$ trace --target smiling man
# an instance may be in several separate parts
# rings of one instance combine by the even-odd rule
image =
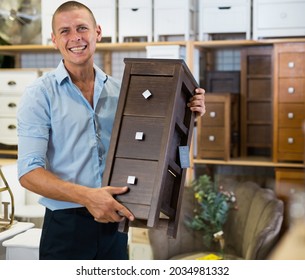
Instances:
[[[113,78],[107,75],[93,63],[96,44],[102,37],[101,27],[97,24],[91,11],[84,5],[75,1],[67,1],[55,11],[52,21],[52,42],[62,55],[62,59],[57,68],[41,77],[25,90],[18,112],[18,168],[19,180],[24,187],[43,196],[41,202],[46,208],[40,246],[40,259],[127,259],[127,235],[117,231],[118,223],[124,219],[134,220],[133,214],[115,199],[114,195],[126,193],[127,187],[121,186],[112,186],[102,187],[102,179],[121,85]],[[204,102],[204,90],[199,88],[188,105],[191,110],[203,115],[205,111]]]

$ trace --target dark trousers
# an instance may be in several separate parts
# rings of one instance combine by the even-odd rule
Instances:
[[[95,221],[93,217],[86,208],[76,208],[74,209],[68,209],[52,211],[47,208],[44,220],[40,245],[39,258],[42,260],[122,260],[127,259],[127,234],[118,232],[118,223],[99,223]]]

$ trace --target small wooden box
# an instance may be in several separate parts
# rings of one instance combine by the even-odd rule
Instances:
[[[198,152],[198,157],[204,159],[208,158],[217,159],[229,160],[231,156],[233,157],[237,157],[239,153],[239,147],[238,143],[239,135],[239,95],[228,93],[205,93],[206,110],[206,114],[198,120],[198,136],[197,140]]]
[[[179,59],[125,59],[125,68],[119,101],[102,185],[119,186],[129,186],[130,191],[126,194],[117,196],[118,201],[122,202],[135,216],[136,220],[129,225],[136,227],[167,227],[168,236],[176,236],[181,201],[186,173],[186,164],[189,160],[189,148],[194,122],[194,115],[186,105],[198,86],[196,82],[183,60]],[[129,223],[126,221],[121,224],[120,230],[127,230]],[[161,214],[165,218],[160,218]]]

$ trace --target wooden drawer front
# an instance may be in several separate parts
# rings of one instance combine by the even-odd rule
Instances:
[[[272,89],[271,91],[271,89],[272,87],[270,78],[259,78],[257,79],[249,79],[248,84],[248,97],[249,99],[258,100],[267,100],[271,98]]]
[[[280,79],[279,80],[279,102],[293,102],[291,103],[300,102],[304,102],[305,98],[304,94],[305,86],[305,80],[300,78],[282,79],[284,78]]]
[[[291,194],[291,190],[301,191],[305,191],[305,174],[304,169],[295,169],[281,168],[277,168],[275,173],[276,181],[275,191],[278,196],[286,200],[290,198]]]
[[[290,53],[280,53],[279,56],[279,77],[304,77],[305,75],[304,53],[298,52],[300,53],[294,52]]]
[[[14,118],[1,118],[0,116],[0,143],[8,145],[17,145],[18,140],[17,139],[17,120]]]
[[[124,116],[121,127],[116,156],[118,157],[127,158],[145,159],[152,160],[158,160],[160,152],[162,136],[164,125],[164,118],[142,118],[130,116]]]
[[[0,86],[1,84],[0,92],[6,93],[13,92],[17,93],[21,93],[23,92],[25,87],[32,83],[38,76],[38,72],[34,71],[29,71],[7,70],[0,70]]]
[[[305,118],[305,109],[304,104],[279,104],[279,127],[293,128],[297,128],[301,129],[302,128],[302,124]]]
[[[201,147],[205,150],[224,150],[225,142],[225,133],[224,128],[210,127],[205,127],[203,131],[202,132],[202,136],[200,141],[201,143],[199,148],[201,149]]]
[[[146,206],[150,206],[152,194],[154,189],[155,177],[157,173],[158,162],[154,161],[138,160],[116,158],[114,162],[112,176],[111,174],[110,185],[113,186],[129,186],[129,192],[123,195],[115,196],[119,201],[130,204],[141,205]],[[143,215],[142,211],[136,210],[141,208],[135,207],[135,209],[130,209],[137,218],[148,219],[147,213]],[[133,183],[128,182],[128,180],[131,176],[135,176],[135,182]]]
[[[283,153],[286,152],[290,152],[303,153],[304,149],[304,137],[301,129],[286,128],[283,128],[279,129],[279,140],[278,138],[279,144],[279,152]]]
[[[15,116],[16,114],[20,99],[20,96],[1,96],[0,94],[0,115],[3,116]]]
[[[168,108],[169,100],[171,97],[172,92],[174,92],[172,86],[171,77],[142,76],[132,76],[130,83],[128,95],[125,106],[124,115],[154,116],[157,117],[165,117]],[[152,95],[146,99],[142,94],[148,89]]]
[[[247,120],[250,122],[270,122],[271,124],[272,117],[272,113],[270,109],[270,103],[268,102],[248,102]]]
[[[203,127],[210,126],[224,126],[224,117],[225,109],[224,111],[225,104],[223,103],[213,103],[207,102],[206,107],[206,113],[202,120],[202,123]]]

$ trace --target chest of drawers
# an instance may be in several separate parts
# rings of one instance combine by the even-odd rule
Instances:
[[[198,85],[183,61],[179,59],[125,59],[125,68],[120,96],[109,150],[103,178],[103,185],[120,186],[130,186],[127,194],[117,196],[118,200],[124,204],[135,216],[137,220],[130,224],[135,227],[166,227],[168,235],[175,236],[177,229],[181,200],[189,157],[189,149],[192,133],[194,115],[186,105]],[[121,225],[121,230],[126,230],[130,223],[126,222]],[[161,220],[160,215],[164,216]]]
[[[1,83],[0,93],[0,143],[6,145],[17,145],[17,125],[16,114],[18,109],[19,101],[25,87],[35,80],[38,76],[38,71],[34,70],[12,69],[13,70],[5,69],[6,70],[0,69],[0,85]]]
[[[239,122],[238,124],[239,114],[239,94],[223,93],[206,93],[205,97],[206,107],[206,114],[198,120],[198,126],[197,124],[198,134],[197,144],[198,150],[198,157],[208,159],[206,158],[229,160],[231,156],[236,158],[238,154]]]
[[[302,44],[279,44],[275,45],[275,67],[274,71],[275,75],[275,82],[274,86],[275,90],[275,114],[274,118],[275,122],[274,138],[276,144],[274,152],[275,157],[275,161],[286,161],[291,162],[304,160],[304,137],[302,131],[302,124],[304,120],[305,104],[305,44],[301,43]]]

